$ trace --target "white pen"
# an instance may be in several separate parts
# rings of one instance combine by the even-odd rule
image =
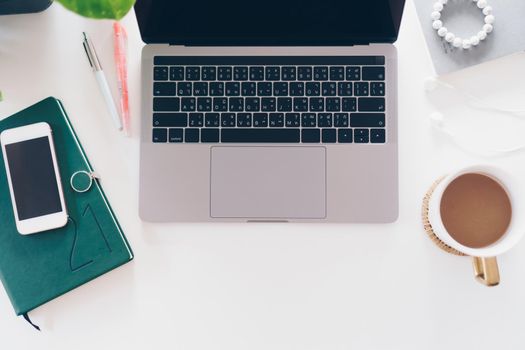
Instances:
[[[92,67],[98,84],[110,113],[114,123],[118,130],[122,130],[122,123],[114,100],[111,94],[106,78],[99,60],[94,47],[91,41],[87,36],[86,32],[83,32],[84,39],[83,44],[85,51],[88,57],[89,62]]]

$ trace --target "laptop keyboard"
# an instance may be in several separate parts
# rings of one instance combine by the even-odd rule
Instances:
[[[281,57],[251,56],[247,57],[155,56],[153,71],[153,99],[152,142],[157,143],[365,143],[382,144],[386,142],[385,118],[385,56],[324,56],[320,57],[286,56]]]

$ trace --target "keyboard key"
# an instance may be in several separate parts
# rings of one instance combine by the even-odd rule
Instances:
[[[305,87],[303,82],[291,82],[290,85],[289,90],[290,88],[290,96],[304,96],[304,87]]]
[[[342,98],[342,111],[345,112],[355,112],[357,109],[357,102],[356,98],[352,98],[346,97],[344,98]]]
[[[180,82],[178,83],[177,84],[177,94],[180,96],[192,96],[193,89],[192,88],[192,83],[190,82]]]
[[[375,66],[371,67],[363,67],[362,70],[362,79],[364,80],[377,81],[381,81],[385,79],[385,67],[381,66]]]
[[[251,127],[252,125],[252,115],[249,113],[238,113],[237,116],[237,126],[240,127]]]
[[[171,98],[155,97],[153,100],[153,111],[173,111],[175,112],[180,110],[180,98],[176,97],[175,98]]]
[[[318,116],[318,126],[321,128],[328,128],[332,127],[332,113],[319,113]]]
[[[340,66],[332,66],[334,67],[330,67],[330,80],[335,81],[340,81],[345,80],[345,71],[344,67]]]
[[[352,129],[342,128],[340,129],[338,129],[338,142],[341,143],[352,143],[353,141],[353,131]]]
[[[308,110],[308,98],[304,97],[297,97],[293,98],[293,110],[299,112],[309,111]]]
[[[297,70],[296,72],[296,67],[288,67],[284,66],[286,67],[282,67],[282,71],[281,78],[283,81],[291,81],[296,80],[296,76]]]
[[[385,129],[371,129],[370,132],[370,139],[371,143],[385,143]]]
[[[212,111],[212,98],[210,97],[200,97],[198,98],[197,99],[197,111],[207,112]]]
[[[241,92],[242,96],[256,96],[256,91],[257,91],[255,82],[243,82],[241,85]]]
[[[159,81],[163,81],[168,80],[168,67],[160,67],[156,66],[158,67],[154,67],[154,71],[153,76],[154,80]]]
[[[203,127],[204,123],[204,114],[202,113],[189,113],[189,127]]]
[[[335,82],[323,82],[322,85],[322,95],[325,96],[336,96],[337,92],[337,86]]]
[[[242,112],[244,109],[244,98],[240,97],[233,97],[229,99],[229,111],[236,112]]]
[[[224,94],[224,83],[220,82],[213,82],[209,84],[210,92],[210,96],[223,96]]]
[[[220,136],[219,129],[208,129],[204,128],[206,129],[201,129],[201,142],[206,143],[215,143],[219,142]],[[229,129],[224,129],[227,130]]]
[[[216,67],[208,66],[204,66],[206,67],[202,67],[202,80],[205,81],[213,81],[217,79],[217,71]]]
[[[200,67],[186,67],[186,80],[189,81],[196,81],[200,80]]]
[[[369,92],[369,83],[367,82],[355,82],[354,85],[354,95],[357,96],[368,96]]]
[[[315,113],[302,113],[301,118],[301,126],[304,128],[311,128],[316,127],[316,120],[317,118]]]
[[[175,81],[180,81],[184,80],[184,68],[179,66],[175,66],[177,67],[170,67],[169,72],[170,76],[170,80]]]
[[[318,129],[302,129],[301,132],[301,139],[303,143],[319,143],[320,141],[320,130]]]
[[[318,67],[314,67],[314,76],[313,74],[314,80],[328,80],[328,67],[324,66],[316,66]]]
[[[270,113],[269,118],[269,126],[272,127],[284,127],[284,113]]]
[[[228,99],[226,98],[220,97],[217,97],[213,98],[213,111],[217,112],[221,112],[229,110],[228,109]]]
[[[198,143],[199,141],[199,136],[200,132],[199,129],[185,129],[184,134],[184,142],[189,143]]]
[[[193,85],[193,95],[196,96],[208,96],[208,83],[204,82],[195,82]]]
[[[322,129],[322,142],[325,143],[335,143],[336,141],[336,129]]]
[[[321,84],[318,82],[307,82],[306,85],[306,96],[320,96],[321,92]]]
[[[361,80],[361,68],[359,67],[351,66],[347,66],[346,69],[346,80],[350,81]]]
[[[288,96],[288,83],[284,82],[276,82],[274,83],[273,84],[273,92],[274,96]]]
[[[338,92],[339,96],[352,96],[352,82],[339,82],[338,85]]]
[[[268,113],[254,113],[253,116],[253,126],[256,127],[267,127],[268,125]]]
[[[218,80],[223,81],[232,80],[232,67],[225,67],[223,66],[218,68]]]
[[[240,96],[240,83],[238,82],[228,82],[226,83],[225,84],[225,92],[226,96]]]
[[[270,82],[261,82],[257,83],[257,95],[260,96],[271,96],[272,94],[272,83]]]
[[[261,98],[261,111],[268,111],[266,112],[276,111],[276,98],[272,97]]]
[[[250,67],[249,72],[250,72],[249,75],[250,80],[255,81],[263,81],[264,79],[264,67],[256,66],[254,67]]]
[[[324,111],[324,98],[312,98],[314,97],[310,98],[310,110],[313,111]]]
[[[167,141],[167,129],[164,129],[154,128],[152,134],[152,142],[157,143],[166,143]]]
[[[373,96],[384,96],[385,94],[385,83],[383,82],[371,82],[370,85],[370,95]]]
[[[350,125],[353,127],[385,127],[385,113],[352,113],[350,117]]]
[[[359,111],[366,112],[380,112],[385,111],[385,98],[381,97],[372,97],[368,98],[359,98],[358,103],[358,107]]]
[[[224,127],[235,127],[236,123],[236,118],[235,113],[221,113],[221,126]]]
[[[300,114],[298,113],[286,113],[285,118],[285,126],[288,127],[299,127],[300,125]]]
[[[176,83],[166,82],[155,82],[154,84],[153,95],[156,96],[175,96],[177,88],[176,87]]]
[[[256,112],[260,110],[260,98],[256,97],[249,97],[245,98],[245,111],[252,112]]]
[[[192,97],[184,97],[182,98],[181,99],[181,111],[195,111],[196,109],[196,99]]]
[[[326,105],[325,107],[326,111],[333,112],[337,112],[341,110],[341,99],[337,97],[328,97],[330,98],[326,98]]]
[[[280,67],[270,66],[271,67],[266,67],[266,80],[271,81],[278,81],[281,79],[280,74]]]
[[[205,127],[219,127],[220,122],[219,121],[220,117],[219,113],[206,113],[205,116]]]
[[[333,117],[333,121],[334,127],[340,128],[343,127],[348,127],[349,125],[349,114],[347,113],[334,113]]]
[[[312,67],[298,67],[298,80],[303,81],[307,81],[312,80]]]
[[[299,129],[270,128],[262,129],[250,128],[252,129],[233,128],[231,129],[223,129],[221,132],[221,142],[226,143],[296,143],[300,142],[300,136]]]
[[[236,66],[233,71],[234,79],[234,80],[239,81],[243,81],[248,80],[248,67],[242,67]]]
[[[369,141],[369,130],[367,129],[354,129],[354,142],[357,143],[368,143]]]
[[[293,107],[293,102],[292,98],[288,97],[281,97],[277,98],[277,110],[281,112],[287,112],[292,111]]]
[[[153,127],[186,127],[188,122],[188,113],[153,113]]]
[[[182,143],[184,138],[183,136],[184,134],[184,129],[178,128],[176,129],[172,128],[170,129],[169,130],[169,142],[172,143]]]

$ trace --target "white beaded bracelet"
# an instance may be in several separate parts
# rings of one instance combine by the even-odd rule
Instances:
[[[485,16],[484,20],[484,24],[481,30],[477,34],[472,36],[468,39],[463,39],[450,32],[444,25],[441,19],[441,12],[446,4],[448,3],[448,0],[437,0],[433,6],[433,12],[431,13],[432,23],[432,28],[436,30],[438,36],[444,38],[449,43],[456,48],[469,49],[474,46],[476,46],[482,41],[486,39],[487,35],[493,31],[493,25],[495,18],[492,12],[492,7],[487,5],[487,0],[465,0],[474,2]]]

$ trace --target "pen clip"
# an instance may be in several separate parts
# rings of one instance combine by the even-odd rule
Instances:
[[[87,46],[85,41],[84,40],[83,45],[84,49],[86,53],[86,55],[90,64],[91,67],[93,67],[93,64],[91,60]]]
[[[91,66],[95,71],[99,71],[103,69],[102,68],[94,47],[92,43],[85,32],[83,32],[83,36],[84,38],[83,42],[83,46]]]

